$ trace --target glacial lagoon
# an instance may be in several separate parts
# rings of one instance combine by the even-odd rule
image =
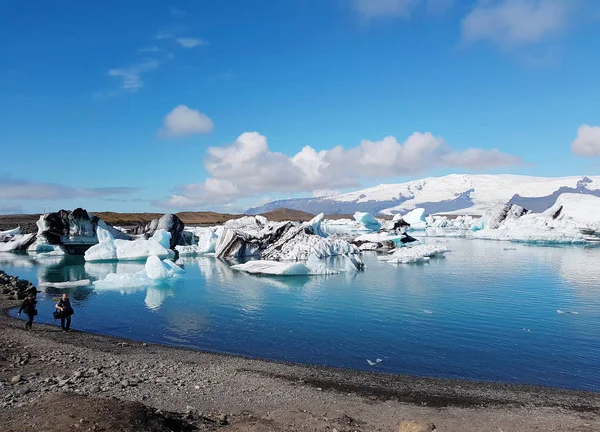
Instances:
[[[327,276],[293,277],[260,277],[237,272],[212,257],[183,258],[177,262],[187,270],[181,279],[159,286],[107,291],[96,290],[91,287],[68,289],[76,310],[72,325],[75,329],[129,338],[136,340],[267,359],[391,373],[543,385],[600,391],[600,247],[586,246],[554,247],[505,242],[451,238],[424,238],[423,243],[446,245],[451,252],[423,264],[393,265],[378,261],[376,252],[363,253],[366,271]],[[110,272],[127,273],[142,270],[144,262],[86,263],[78,256],[35,258],[28,255],[0,253],[0,268],[36,283],[102,279]],[[39,297],[37,322],[55,323],[52,317],[53,305],[61,290],[48,287]]]

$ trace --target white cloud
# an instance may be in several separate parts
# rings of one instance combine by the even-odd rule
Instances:
[[[462,21],[462,36],[464,41],[468,43],[484,40],[489,40],[501,46],[510,46],[537,43],[548,37],[559,34],[566,29],[572,14],[578,4],[578,0],[480,0],[473,9]]]
[[[438,15],[448,10],[453,5],[453,0],[353,0],[353,6],[357,13],[364,18],[369,19],[388,17],[401,17],[406,18],[410,16],[416,8],[417,8],[425,3],[427,12],[433,15]]]
[[[60,184],[40,182],[23,179],[17,179],[9,177],[0,177],[0,199],[13,200],[19,200],[40,199],[47,200],[77,198],[99,198],[108,196],[128,194],[136,191],[138,189],[125,187],[80,188],[60,185]]]
[[[250,198],[263,193],[282,193],[325,190],[360,186],[361,178],[380,178],[419,174],[427,170],[443,166],[471,169],[481,169],[520,164],[520,159],[495,150],[470,149],[465,151],[454,151],[440,138],[428,133],[414,133],[401,144],[392,135],[379,141],[362,141],[358,146],[347,149],[341,146],[319,151],[307,145],[300,152],[291,157],[282,153],[270,151],[266,137],[256,132],[246,132],[239,136],[235,142],[225,146],[209,148],[205,159],[205,169],[209,176],[204,182],[183,186],[163,204],[172,207],[188,208],[211,204],[228,203],[240,198]]]
[[[521,161],[520,158],[504,153],[496,149],[486,150],[475,148],[471,148],[463,151],[453,152],[443,155],[441,158],[444,164],[450,167],[456,167],[465,168],[473,170],[495,168],[514,165],[518,165]]]
[[[164,122],[164,127],[160,130],[160,134],[167,137],[178,137],[196,134],[203,134],[211,132],[214,128],[214,123],[209,117],[197,110],[192,109],[185,105],[179,105],[166,115]]]
[[[193,48],[199,46],[204,46],[208,45],[208,42],[200,38],[186,37],[179,37],[175,38],[175,40],[178,44],[185,48]]]
[[[573,153],[583,157],[589,157],[600,156],[600,127],[596,126],[582,125],[578,130],[577,136],[571,145]]]
[[[107,74],[112,77],[116,77],[121,79],[121,88],[128,91],[135,92],[142,88],[144,84],[140,77],[141,75],[159,67],[159,62],[156,60],[151,60],[137,64],[127,68],[110,69]]]

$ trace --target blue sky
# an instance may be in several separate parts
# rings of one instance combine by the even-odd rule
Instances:
[[[272,199],[320,194],[449,173],[512,173],[548,176],[596,174],[600,171],[600,56],[600,4],[590,0],[410,0],[162,1],[44,2],[5,0],[0,1],[0,36],[4,42],[0,55],[0,150],[0,212],[37,212],[82,206],[93,211],[171,211],[208,209],[234,212]]]

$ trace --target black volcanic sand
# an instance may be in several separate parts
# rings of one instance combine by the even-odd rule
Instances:
[[[400,423],[407,420],[420,420],[435,424],[438,431],[458,432],[511,431],[600,431],[600,394],[551,388],[414,377],[272,362],[157,345],[76,331],[65,333],[55,326],[34,324],[33,331],[24,331],[24,321],[7,317],[7,311],[20,303],[0,297],[0,431],[57,431],[86,430],[123,431],[211,430],[236,431],[398,431]],[[72,326],[77,329],[77,314]]]

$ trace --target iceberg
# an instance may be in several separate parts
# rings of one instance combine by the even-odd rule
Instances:
[[[144,269],[135,273],[123,273],[125,274],[109,273],[104,279],[93,282],[94,287],[101,290],[121,290],[125,288],[144,288],[150,286],[157,285],[175,279],[186,271],[168,259],[162,260],[156,255],[148,256]]]
[[[417,263],[429,261],[430,257],[438,255],[442,255],[448,251],[447,247],[443,246],[429,245],[417,245],[417,246],[401,248],[395,250],[388,255],[377,257],[381,261],[385,261],[389,263],[400,264]]]
[[[381,224],[370,213],[357,211],[353,216],[356,221],[361,224],[367,229],[375,231],[381,229]]]
[[[2,242],[22,233],[20,227],[18,227],[13,229],[2,231],[0,231],[0,242]]]
[[[170,240],[170,233],[165,230],[157,230],[151,238],[147,239],[126,240],[114,239],[110,232],[98,226],[97,233],[99,243],[93,246],[86,251],[84,256],[86,261],[138,260],[154,255],[160,258],[171,258],[175,254],[168,248]]]
[[[243,264],[232,265],[230,269],[241,271],[252,274],[276,276],[301,276],[324,275],[332,275],[341,273],[343,271],[360,271],[364,269],[364,264],[357,256],[345,256],[345,265],[343,270],[333,269],[329,268],[321,262],[315,255],[311,255],[305,263],[301,262],[288,262],[265,260],[259,260],[249,261]]]
[[[316,216],[312,219],[309,221],[304,223],[304,227],[305,227],[313,232],[312,233],[318,236],[326,238],[329,234],[325,233],[321,227],[322,222],[324,218],[324,213],[320,213],[320,214]]]
[[[10,237],[6,236],[3,241],[0,241],[0,252],[7,252],[27,250],[28,246],[35,241],[36,235],[34,234],[17,234]]]
[[[407,223],[410,224],[410,230],[422,230],[426,228],[427,224],[425,216],[425,209],[421,208],[415,208],[401,218]]]
[[[519,217],[511,216],[506,217],[496,228],[490,228],[484,223],[484,228],[477,230],[472,234],[475,238],[521,242],[560,244],[581,244],[600,240],[600,198],[592,195],[566,193],[559,196],[554,205],[542,213],[528,213]]]
[[[46,281],[44,282],[40,282],[39,285],[42,288],[71,289],[70,288],[86,287],[92,284],[91,280],[87,279],[83,279],[79,280],[60,282],[50,282]]]

